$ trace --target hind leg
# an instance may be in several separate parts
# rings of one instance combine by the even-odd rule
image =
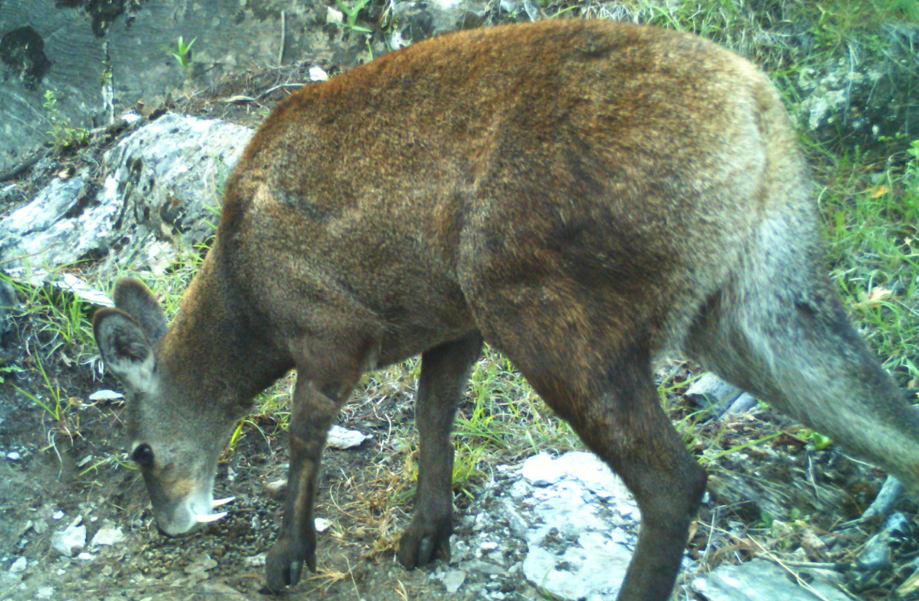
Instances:
[[[398,558],[405,567],[412,568],[428,563],[436,558],[450,559],[449,539],[452,533],[452,514],[453,494],[452,490],[453,446],[450,436],[456,410],[471,367],[480,354],[482,346],[482,338],[476,333],[458,341],[444,344],[423,353],[416,404],[416,424],[419,434],[420,460],[414,519],[400,539]]]
[[[618,597],[619,601],[647,601],[668,599],[680,566],[688,534],[688,528],[697,511],[705,488],[706,476],[703,470],[688,453],[660,406],[647,363],[630,358],[614,368],[611,381],[591,392],[560,387],[561,373],[549,377],[545,370],[535,375],[531,369],[522,369],[545,400],[561,415],[565,415],[585,444],[608,464],[622,479],[637,501],[642,517],[639,539]],[[525,365],[530,361],[517,359]]]
[[[641,323],[640,316],[619,314],[621,321],[613,323],[604,315],[591,315],[588,307],[601,305],[569,301],[560,306],[503,303],[493,296],[478,314],[495,327],[483,330],[487,340],[505,352],[545,401],[574,428],[585,444],[618,474],[635,497],[643,517],[638,543],[618,597],[619,601],[664,601],[668,599],[680,566],[690,524],[698,508],[705,487],[706,475],[686,450],[660,406],[652,377],[650,348],[633,324]]]

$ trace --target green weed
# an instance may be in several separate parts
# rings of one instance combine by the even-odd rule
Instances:
[[[347,18],[347,20],[344,24],[349,31],[355,31],[359,32],[370,33],[372,30],[356,25],[358,13],[368,4],[370,0],[354,0],[354,2],[349,4],[342,0],[335,0],[337,5]]]
[[[287,430],[290,418],[289,403],[292,396],[295,383],[295,374],[291,373],[268,389],[257,396],[254,402],[254,409],[250,414],[239,421],[234,429],[229,443],[222,457],[226,459],[236,452],[239,442],[251,431],[257,432],[270,446],[273,438]]]
[[[191,49],[197,38],[194,38],[186,44],[184,40],[183,36],[178,36],[175,47],[171,47],[164,45],[162,47],[169,55],[175,58],[178,64],[187,74],[190,69],[193,59]]]
[[[474,367],[467,390],[467,395],[458,412],[454,429],[457,440],[465,444],[485,448],[495,460],[513,461],[543,448],[562,450],[581,448],[580,442],[567,423],[557,419],[505,356],[487,347],[484,356]]]
[[[64,361],[86,362],[94,353],[94,344],[90,319],[93,307],[71,292],[60,289],[49,283],[32,285],[17,281],[5,274],[0,274],[0,278],[15,290],[21,301],[19,305],[13,309],[12,315],[14,319],[27,318],[30,322],[43,356],[48,357],[58,352],[68,353]],[[49,281],[59,281],[63,272],[58,271],[45,277]],[[29,267],[25,265],[24,272],[31,272]]]
[[[6,375],[13,374],[18,374],[26,372],[24,369],[16,365],[5,365],[0,367],[0,383],[6,383]]]
[[[46,394],[34,394],[13,384],[14,389],[43,410],[53,423],[47,432],[48,445],[42,451],[53,450],[61,461],[61,455],[58,449],[58,443],[71,441],[76,437],[80,436],[80,424],[79,415],[67,412],[71,399],[66,398],[60,386],[50,378],[40,358],[35,354],[32,359],[42,378],[41,385]]]
[[[35,364],[42,378],[43,384],[48,394],[47,398],[43,400],[38,396],[34,395],[29,392],[18,387],[14,386],[16,390],[39,406],[56,422],[61,422],[64,418],[64,411],[67,405],[66,401],[63,397],[60,387],[52,383],[40,359],[36,357]]]
[[[70,120],[61,116],[57,106],[58,96],[52,89],[45,90],[43,105],[45,116],[50,124],[51,128],[47,133],[55,147],[62,150],[83,146],[89,141],[89,133],[86,129],[72,126]]]

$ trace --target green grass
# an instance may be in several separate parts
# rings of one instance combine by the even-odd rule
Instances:
[[[869,342],[902,385],[919,378],[919,143],[914,142],[907,157],[893,157],[892,166],[884,169],[863,161],[858,155],[828,157],[818,169],[818,175],[828,183],[819,196],[832,278],[837,282],[841,297],[851,312],[851,316]]]
[[[507,461],[513,461],[547,447],[562,450],[581,447],[577,437],[566,423],[560,422],[504,356],[487,346],[484,356],[476,364],[470,377],[466,397],[458,412],[454,430],[457,440],[465,444],[483,447]]]
[[[808,32],[814,35],[816,48],[834,51],[844,49],[854,43],[868,44],[877,48],[879,43],[876,35],[885,24],[893,22],[919,23],[919,4],[913,0],[875,0],[863,1],[841,0],[825,0],[808,4],[803,12],[812,24]]]
[[[32,401],[39,406],[56,422],[62,422],[64,419],[64,414],[67,404],[64,398],[60,387],[50,379],[40,359],[35,359],[35,365],[42,378],[42,384],[46,391],[46,395],[44,399],[39,395],[35,395],[16,386],[13,386],[18,392]]]
[[[94,307],[72,293],[48,283],[32,285],[20,282],[5,274],[0,274],[0,279],[15,290],[20,304],[11,308],[11,315],[14,320],[24,321],[28,319],[35,337],[30,337],[31,347],[27,341],[27,353],[31,353],[34,348],[41,357],[48,358],[56,354],[64,354],[68,361],[88,362],[95,353],[90,320]],[[75,270],[75,266],[67,266],[45,276],[45,282],[59,282],[64,272]],[[29,272],[29,267],[25,266],[24,271]]]

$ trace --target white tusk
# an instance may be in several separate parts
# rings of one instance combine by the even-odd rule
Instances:
[[[217,512],[219,513],[207,514],[209,515],[200,514],[195,517],[196,521],[200,523],[204,523],[213,522],[222,518],[228,514],[225,512]]]
[[[221,499],[213,500],[211,504],[213,509],[220,506],[231,502],[235,500],[235,497],[229,497]]]

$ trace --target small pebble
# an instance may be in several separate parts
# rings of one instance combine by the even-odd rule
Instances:
[[[14,451],[13,452],[9,452],[6,456],[8,460],[13,461],[18,461],[22,459],[22,457],[20,453]]]
[[[85,546],[86,538],[86,526],[71,526],[61,531],[52,534],[51,543],[52,547],[62,555],[68,557],[72,557],[75,550],[81,549]]]
[[[265,485],[265,489],[269,496],[273,498],[279,498],[286,492],[288,480],[286,479],[280,479],[268,483]]]
[[[260,554],[246,558],[245,563],[247,566],[254,567],[264,567],[266,560],[266,553],[260,553]]]
[[[461,570],[450,570],[444,574],[442,580],[448,593],[452,594],[457,592],[464,582],[466,577],[466,572]]]
[[[124,398],[124,395],[118,392],[110,390],[104,389],[96,392],[92,394],[87,398],[92,401],[109,401],[120,400]]]
[[[28,566],[28,560],[24,557],[19,557],[11,566],[9,570],[13,574],[20,573],[26,570]]]
[[[93,546],[102,545],[115,545],[121,543],[125,540],[125,536],[120,528],[101,528],[93,537],[91,543]]]
[[[356,430],[350,430],[334,424],[327,434],[327,446],[331,448],[340,449],[347,449],[359,446],[366,440],[373,437],[364,434]]]

